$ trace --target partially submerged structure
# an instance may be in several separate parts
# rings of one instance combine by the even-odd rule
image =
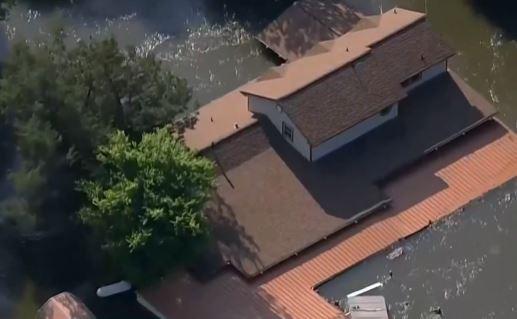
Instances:
[[[203,318],[341,318],[342,314],[322,300],[312,289],[327,278],[396,240],[418,230],[444,214],[442,210],[456,207],[462,200],[478,193],[462,188],[445,200],[448,206],[418,211],[393,220],[381,220],[379,226],[353,240],[334,234],[363,217],[389,206],[384,212],[401,213],[455,184],[430,175],[429,171],[458,160],[459,155],[448,155],[429,168],[422,169],[396,186],[387,186],[394,175],[439,148],[483,124],[495,114],[494,108],[446,67],[454,51],[432,31],[423,14],[402,9],[395,9],[367,19],[376,24],[361,24],[362,18],[340,35],[330,39],[324,38],[288,63],[269,70],[260,77],[200,109],[196,123],[184,132],[185,143],[216,162],[219,169],[216,191],[207,211],[216,241],[212,252],[193,277],[189,274],[168,280],[157,288],[144,292],[143,297],[161,312],[171,316]],[[505,170],[517,157],[517,144],[499,127],[489,127],[485,137],[474,144],[505,136],[499,147],[516,149],[498,162]],[[284,261],[312,247],[318,253],[307,253],[289,264]],[[486,178],[476,190],[486,188],[500,179]],[[337,242],[314,245],[332,236],[339,236]],[[311,1],[300,1],[291,10],[301,10]],[[473,146],[461,148],[462,152],[475,151]],[[265,274],[266,270],[283,262],[278,267]],[[202,309],[193,305],[203,303]],[[339,15],[350,12],[343,9]]]
[[[94,319],[96,318],[83,302],[74,295],[68,292],[63,292],[52,297],[39,309],[35,319]]]
[[[346,299],[346,306],[344,310],[347,317],[347,319],[389,319],[385,299],[383,296],[357,296]]]
[[[396,9],[382,15],[376,28],[350,32],[334,40],[320,42],[317,46],[317,53],[283,65],[271,71],[278,73],[276,77],[259,78],[256,82],[245,87],[242,92],[249,97],[249,110],[256,114],[263,114],[272,122],[300,154],[310,161],[315,161],[339,149],[348,143],[397,116],[399,102],[405,98],[410,90],[447,70],[447,59],[454,55],[453,50],[441,40],[424,20],[423,14],[400,9]]]
[[[302,0],[297,1],[277,18],[268,25],[257,37],[265,46],[273,50],[282,59],[291,61],[303,56],[316,44],[321,41],[330,40],[348,32],[356,26],[361,20],[360,16],[342,0]]]
[[[447,71],[447,60],[455,53],[431,29],[423,14],[396,8],[377,18],[377,28],[351,31],[333,40],[320,42],[318,52],[274,68],[229,95],[202,108],[194,128],[185,133],[185,142],[217,162],[221,173],[215,198],[207,211],[217,238],[218,262],[207,262],[204,266],[215,264],[214,270],[229,262],[247,277],[253,277],[387,204],[392,200],[378,188],[378,182],[394,171],[423,155],[428,148],[464,128],[493,115],[493,109],[487,106],[483,112],[468,101],[446,94],[447,87],[455,87],[455,80]],[[420,121],[428,121],[433,115],[446,118],[450,123],[437,130],[416,132],[395,138],[402,126],[418,128]],[[418,97],[440,89],[444,95],[425,99]],[[461,117],[450,119],[447,111],[461,109]],[[369,153],[357,152],[365,142],[371,144]],[[418,90],[419,85],[428,82],[427,89]],[[362,142],[352,143],[362,138]]]

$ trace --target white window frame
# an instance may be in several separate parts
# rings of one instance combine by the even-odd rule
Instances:
[[[294,129],[286,123],[284,122],[286,121],[282,121],[282,136],[288,140],[292,142],[293,142],[294,136]]]

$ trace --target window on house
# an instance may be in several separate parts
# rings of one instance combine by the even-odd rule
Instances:
[[[293,140],[293,131],[292,127],[291,127],[284,122],[282,122],[282,135],[286,138],[292,142]]]
[[[422,72],[419,73],[414,75],[408,79],[402,82],[402,86],[405,87],[410,86],[410,85],[419,81],[422,79]]]
[[[380,114],[381,116],[385,116],[389,114],[391,111],[393,107],[394,106],[390,106],[386,108],[382,110],[381,110]]]

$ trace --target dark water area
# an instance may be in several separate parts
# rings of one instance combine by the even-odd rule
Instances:
[[[517,127],[517,90],[513,89],[517,79],[517,39],[513,36],[517,30],[517,21],[514,17],[517,12],[514,1],[494,1],[465,0],[461,1],[428,1],[428,8],[429,18],[435,29],[443,35],[448,42],[458,50],[458,54],[451,62],[451,67],[461,75],[476,89],[491,101],[499,109],[499,117],[510,127],[515,131]],[[413,1],[408,1],[408,5],[422,9],[422,0],[417,4]],[[506,17],[513,16],[511,20]]]
[[[390,249],[366,260],[319,287],[318,292],[328,299],[337,300],[343,298],[349,293],[365,287],[375,282],[383,282],[384,286],[371,293],[385,296],[393,319],[412,318],[429,318],[429,309],[437,305],[441,308],[446,318],[495,318],[504,319],[517,317],[517,273],[516,269],[517,253],[515,246],[517,223],[517,180],[514,180],[469,205],[463,210],[439,222],[428,229],[404,241],[398,243]],[[403,255],[393,260],[388,259],[387,255],[394,249],[403,247]],[[393,275],[390,279],[390,270]]]
[[[0,61],[7,57],[10,45],[17,41],[36,41],[46,38],[56,27],[64,26],[71,42],[89,38],[114,36],[122,46],[135,45],[141,54],[154,53],[164,66],[188,80],[200,105],[205,103],[253,79],[275,63],[270,54],[254,39],[254,35],[273,18],[294,1],[292,0],[74,0],[71,6],[68,0],[59,1],[23,1],[11,11],[9,18],[3,25],[5,33],[0,33]],[[452,0],[425,0],[398,0],[396,5],[422,11],[427,10],[431,23],[458,52],[450,66],[496,105],[505,124],[515,129],[517,122],[517,53],[516,30],[515,7],[508,4],[513,1]],[[37,308],[51,295],[66,290],[82,295],[90,295],[101,282],[91,278],[100,266],[91,256],[97,254],[80,244],[87,235],[71,232],[53,236],[42,248],[36,243],[30,244],[25,254],[19,255],[20,242],[15,243],[4,234],[0,234],[0,318],[33,318]],[[5,183],[5,173],[17,163],[6,131],[0,131],[0,152],[7,155],[0,158],[0,198],[5,197],[10,190]],[[349,0],[351,4],[360,6],[362,10],[377,13],[380,9],[378,0]],[[466,251],[476,251],[476,242],[467,240],[475,235],[459,227],[457,238],[463,238]],[[357,272],[353,277],[359,285],[379,274],[380,268],[372,268],[372,272],[365,271]],[[484,202],[494,206],[496,214],[506,211],[505,205],[499,205],[500,198],[489,196]],[[494,237],[494,240],[516,241],[517,236],[510,231],[507,238]],[[423,272],[416,281],[434,280],[430,274]],[[382,9],[387,10],[395,1],[383,1]],[[510,193],[517,191],[517,184],[506,185]],[[457,281],[461,273],[451,272],[451,280]],[[509,277],[508,281],[517,285],[517,278]],[[447,260],[445,255],[437,257],[437,261]],[[414,305],[412,314],[420,312]],[[100,311],[110,312],[99,305]],[[471,260],[477,260],[483,256],[478,255]],[[451,303],[460,298],[450,298]],[[409,303],[418,305],[416,299]],[[475,289],[468,289],[467,296]],[[494,284],[501,283],[496,277]],[[460,315],[452,318],[468,317]]]
[[[145,1],[137,0],[125,0],[122,5],[117,1],[94,0],[84,0],[73,6],[67,6],[57,9],[44,9],[38,10],[21,5],[14,8],[5,26],[9,43],[26,39],[33,41],[47,37],[57,26],[65,26],[71,42],[94,37],[114,36],[122,47],[136,46],[139,53],[144,54],[152,51],[164,65],[188,80],[194,90],[197,101],[203,104],[254,78],[273,64],[272,58],[264,54],[264,49],[253,38],[253,30],[260,29],[270,18],[263,12],[268,10],[269,16],[276,14],[288,5],[290,1],[271,1],[276,5],[266,7],[252,1],[247,6],[237,1],[226,2],[219,0],[176,0],[172,1],[158,0]]]
[[[23,1],[11,11],[7,20],[3,25],[5,31],[0,38],[0,60],[5,60],[9,52],[9,46],[18,41],[27,41],[35,43],[50,36],[57,27],[65,27],[70,43],[92,37],[115,37],[123,47],[135,46],[140,54],[154,53],[163,65],[189,81],[200,105],[255,77],[274,63],[261,46],[253,38],[253,30],[258,30],[275,15],[289,5],[291,1],[274,1],[272,6],[265,6],[257,1],[243,6],[240,1],[152,0],[128,0],[124,1],[84,0],[71,5],[64,0],[57,6],[50,1]],[[41,232],[19,236],[0,229],[0,318],[33,318],[38,307],[53,295],[68,290],[83,299],[100,318],[150,318],[134,301],[134,296],[130,295],[106,301],[95,297],[96,288],[111,281],[103,280],[103,264],[98,251],[92,251],[87,238],[91,235],[70,222],[67,231]],[[7,173],[19,164],[9,130],[2,128],[0,132],[0,150],[4,155],[0,161],[0,200],[12,195],[13,190],[7,182]],[[0,218],[5,215],[0,211]]]
[[[434,29],[452,46],[457,50],[457,54],[450,62],[449,66],[466,80],[473,87],[482,94],[498,108],[500,118],[511,128],[515,131],[517,127],[517,90],[514,89],[517,82],[517,18],[517,2],[510,0],[446,0],[347,0],[352,4],[371,14],[377,13],[381,10],[387,10],[395,5],[400,7],[427,13],[428,18]]]

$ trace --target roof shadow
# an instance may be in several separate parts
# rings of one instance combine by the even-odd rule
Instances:
[[[405,168],[389,176],[379,184],[381,188],[392,200],[389,208],[367,217],[360,223],[329,236],[327,240],[311,247],[302,254],[295,257],[271,270],[258,279],[257,284],[261,284],[269,281],[277,276],[303,264],[338,244],[380,221],[395,216],[425,199],[448,187],[446,183],[436,175],[440,171],[461,159],[492,143],[509,132],[496,121],[489,121],[440,149],[425,156]]]
[[[0,158],[0,200],[1,200],[8,196],[12,191],[9,186],[8,179],[8,172],[12,167],[14,163],[15,155],[15,146],[13,133],[11,129],[3,125],[0,125],[0,152],[2,155]]]
[[[243,226],[239,223],[231,206],[214,190],[213,197],[206,210],[206,215],[210,222],[212,236],[217,240],[215,244],[208,253],[210,260],[205,260],[203,269],[198,269],[196,276],[200,279],[211,279],[218,271],[222,266],[230,262],[238,269],[245,269],[244,262],[253,264],[255,269],[260,269],[264,267],[260,260],[257,253],[260,249],[253,238],[248,234]],[[224,260],[224,258],[229,258],[229,260]]]
[[[327,1],[315,0],[302,0],[296,2],[268,25],[257,37],[260,41],[275,52],[282,58],[288,60],[293,60],[302,56],[317,43],[321,41],[330,40],[351,30],[357,23],[360,19],[353,11],[348,8],[343,0],[331,0]]]
[[[448,187],[447,183],[438,176],[439,172],[461,159],[494,142],[509,132],[496,121],[489,121],[446,145],[442,148],[423,157],[418,161],[409,166],[403,171],[399,171],[386,178],[381,184],[382,189],[393,199],[392,205],[386,213],[390,215],[396,214],[409,208],[443,189]]]
[[[398,116],[327,156],[315,162],[309,162],[281,137],[277,129],[266,118],[258,118],[273,148],[319,204],[328,214],[348,220],[390,199],[377,185],[388,177],[416,162],[436,146],[456,135],[469,130],[493,114],[484,103],[487,103],[479,96],[471,97],[465,84],[448,72],[438,76],[410,92],[407,98],[400,102]],[[445,185],[437,180],[429,183],[426,194],[440,191]],[[485,115],[479,108],[484,108]]]
[[[260,118],[261,123],[273,149],[287,165],[326,213],[346,220],[353,221],[357,215],[370,209],[376,206],[380,203],[388,200],[372,182],[372,181],[365,177],[362,171],[337,156],[330,160],[317,162],[313,163],[309,162],[304,158],[290,145],[282,138],[270,121],[264,118]]]

